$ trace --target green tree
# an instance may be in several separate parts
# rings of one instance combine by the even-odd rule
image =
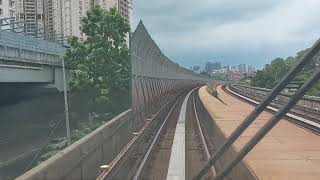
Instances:
[[[67,51],[65,55],[65,59],[69,68],[71,69],[72,79],[70,85],[72,92],[84,92],[89,94],[88,99],[89,104],[95,109],[96,105],[104,103],[111,104],[113,98],[122,93],[128,93],[129,89],[129,74],[130,70],[129,63],[129,52],[126,39],[127,35],[130,30],[130,27],[128,23],[118,12],[114,7],[108,11],[96,6],[92,10],[87,12],[87,16],[81,20],[82,27],[81,28],[82,32],[86,35],[86,39],[82,41],[75,37],[70,38],[68,42],[71,47]]]
[[[257,71],[257,72],[254,78],[252,79],[251,84],[251,85],[261,87],[268,88],[272,88],[276,82],[278,82],[285,74],[289,69],[289,67],[285,60],[281,58],[276,58],[270,63],[272,64],[266,64],[265,68],[262,70]]]
[[[302,50],[298,52],[296,56],[290,56],[285,59],[285,60],[281,58],[277,58],[272,61],[270,65],[268,63],[263,70],[259,70],[251,81],[251,85],[259,87],[272,88],[275,84],[277,82],[282,78],[283,78],[286,73],[304,56],[307,54],[310,49],[310,48],[303,50]],[[314,60],[307,64],[303,71],[299,73],[299,74],[294,80],[294,81],[303,82],[310,78],[318,66],[319,61],[318,63],[315,58]],[[307,95],[320,96],[320,83],[319,81],[308,93],[307,91]]]

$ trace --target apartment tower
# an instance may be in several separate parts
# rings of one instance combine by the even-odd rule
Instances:
[[[83,40],[85,36],[80,29],[82,17],[86,16],[86,12],[96,5],[98,5],[105,9],[109,9],[113,7],[116,7],[122,16],[126,18],[130,24],[130,15],[132,0],[8,0],[0,0],[0,17],[15,17],[17,23],[23,24],[23,32],[27,35],[31,35],[39,38],[43,38],[49,40],[64,42],[70,37],[75,36]]]
[[[14,17],[15,15],[15,0],[0,0],[0,18],[7,18]]]

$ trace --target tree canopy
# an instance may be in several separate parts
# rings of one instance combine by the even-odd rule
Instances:
[[[127,38],[130,27],[128,23],[118,12],[115,8],[109,10],[105,10],[96,5],[92,10],[87,12],[87,16],[81,20],[82,27],[81,28],[82,32],[86,35],[85,40],[80,40],[76,37],[70,38],[68,42],[71,47],[66,51],[65,58],[68,68],[71,68],[72,78],[70,85],[72,91],[81,92],[86,92],[90,94],[90,98],[89,103],[94,105],[104,103],[111,103],[112,96],[128,91],[130,86],[129,83],[129,74],[130,70],[129,63],[129,52],[127,42]]]
[[[251,85],[254,86],[266,88],[271,88],[280,80],[284,77],[284,76],[293,66],[295,64],[307,53],[309,49],[305,49],[297,53],[297,55],[293,57],[292,56],[285,58],[287,59],[278,58],[274,59],[270,64],[266,64],[264,68],[262,70],[258,70],[254,78],[251,79]],[[316,62],[315,60],[310,63],[309,63],[298,76],[294,81],[306,81],[312,74],[317,66]],[[318,82],[307,94],[309,95],[320,96],[320,85]]]
[[[258,70],[255,76],[256,77],[251,80],[253,86],[263,87],[268,88],[272,88],[274,84],[282,78],[289,69],[290,67],[288,63],[284,59],[280,58],[276,58],[270,63],[272,64],[267,64],[263,70]]]

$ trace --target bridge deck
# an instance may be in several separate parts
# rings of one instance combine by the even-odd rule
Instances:
[[[285,120],[281,120],[270,132],[244,159],[249,169],[260,179],[295,179],[299,180],[301,179],[316,180],[320,179],[320,137],[306,130],[296,126]],[[227,138],[232,132],[249,113],[253,110],[253,106],[231,96],[225,92],[219,86],[217,89],[219,95],[220,101],[208,94],[204,87],[200,89],[199,94],[201,100],[221,131]],[[238,150],[242,147],[267,120],[271,118],[272,114],[268,112],[263,112],[258,118],[256,122],[250,126],[234,144],[235,149]]]

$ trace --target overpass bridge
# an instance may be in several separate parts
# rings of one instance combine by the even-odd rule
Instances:
[[[318,41],[307,55],[271,90],[236,85],[226,86],[220,86],[210,78],[196,74],[176,64],[166,57],[152,39],[141,21],[131,38],[130,43],[132,71],[132,108],[122,113],[96,130],[18,178],[18,180],[51,179],[177,179],[302,179],[320,179],[319,167],[320,148],[319,127],[319,109],[320,101],[313,97],[302,97],[306,92],[320,77],[319,70],[293,94],[282,94],[281,92],[286,86],[303,68],[309,62],[319,53],[320,45]],[[212,87],[217,87],[216,92]]]
[[[0,83],[29,83],[51,85],[61,90],[63,89],[62,72],[62,64],[61,57],[64,53],[65,49],[62,45],[55,43],[32,37],[17,33],[0,30]]]

